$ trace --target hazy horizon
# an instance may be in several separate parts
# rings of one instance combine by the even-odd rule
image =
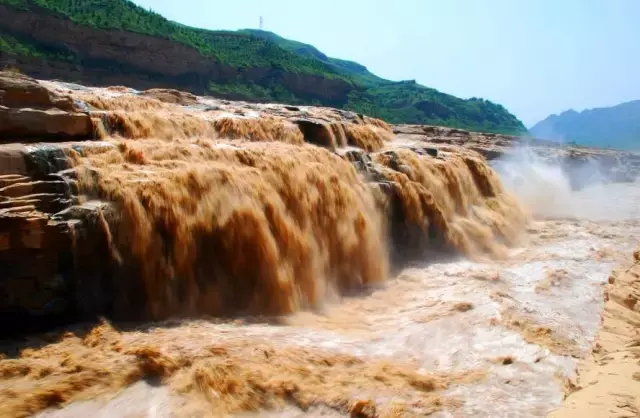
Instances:
[[[209,29],[231,29],[258,28],[260,15],[264,17],[264,29],[287,38],[310,44],[329,56],[358,62],[380,77],[392,80],[416,79],[419,83],[463,98],[482,97],[504,105],[529,127],[550,115],[573,109],[577,111],[591,108],[612,106],[624,102],[640,99],[640,60],[634,52],[640,29],[636,24],[640,11],[640,3],[633,0],[566,0],[558,3],[551,0],[489,1],[459,0],[452,2],[420,0],[380,1],[361,0],[343,1],[327,0],[321,7],[301,6],[294,1],[274,0],[266,4],[258,0],[238,0],[234,2],[215,3],[204,0],[182,0],[178,8],[173,0],[134,0],[138,3],[182,24]]]

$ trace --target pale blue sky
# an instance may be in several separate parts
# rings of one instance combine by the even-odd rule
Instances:
[[[420,83],[460,97],[483,97],[502,104],[529,126],[551,114],[566,110],[608,106],[640,98],[640,0],[325,0],[321,1],[283,0],[134,0],[139,4],[187,25],[212,29],[257,28],[260,15],[264,17],[265,28],[287,38],[311,44],[329,56],[357,61],[379,76],[393,80],[415,79]]]

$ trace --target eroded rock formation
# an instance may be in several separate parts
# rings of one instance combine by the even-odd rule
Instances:
[[[527,218],[485,161],[506,152],[516,139],[429,127],[394,127],[360,114],[328,108],[233,102],[160,88],[141,92],[124,87],[98,88],[35,80],[18,74],[0,73],[0,112],[11,123],[3,123],[0,150],[0,310],[4,331],[23,330],[30,322],[48,327],[47,321],[89,318],[103,313],[115,318],[159,318],[198,314],[280,314],[317,306],[328,293],[349,293],[384,281],[389,265],[438,251],[484,257],[502,257],[507,246],[517,242]],[[587,149],[575,158],[606,158]],[[552,149],[551,153],[574,152]]]

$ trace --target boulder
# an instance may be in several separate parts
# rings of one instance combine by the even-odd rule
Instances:
[[[29,108],[42,109],[57,108],[64,111],[76,111],[76,106],[74,100],[67,96],[60,95],[48,89],[36,80],[16,72],[0,72],[0,106],[12,108]]]
[[[341,154],[342,157],[351,162],[358,172],[370,174],[373,169],[373,163],[371,158],[367,152],[363,150],[357,149],[349,149]]]
[[[3,143],[7,139],[12,141],[31,138],[41,140],[45,139],[64,140],[76,138],[83,139],[92,138],[94,130],[91,118],[88,114],[64,111],[57,109],[51,109],[43,110],[26,108],[20,109],[14,109],[0,106],[0,135],[4,136]]]
[[[72,138],[81,139],[88,139],[94,137],[94,130],[91,118],[82,103],[77,102],[71,97],[59,94],[31,78],[24,75],[11,72],[0,72],[0,134],[3,142],[14,142],[28,140],[63,140]]]
[[[184,106],[192,106],[198,103],[196,96],[190,93],[171,89],[161,89],[152,89],[146,90],[141,93],[142,96],[153,98],[160,101],[167,103],[176,104]]]

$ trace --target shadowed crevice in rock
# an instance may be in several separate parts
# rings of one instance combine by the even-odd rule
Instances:
[[[323,122],[309,119],[296,119],[292,121],[300,128],[306,142],[333,150],[337,145],[335,136],[329,125]]]

